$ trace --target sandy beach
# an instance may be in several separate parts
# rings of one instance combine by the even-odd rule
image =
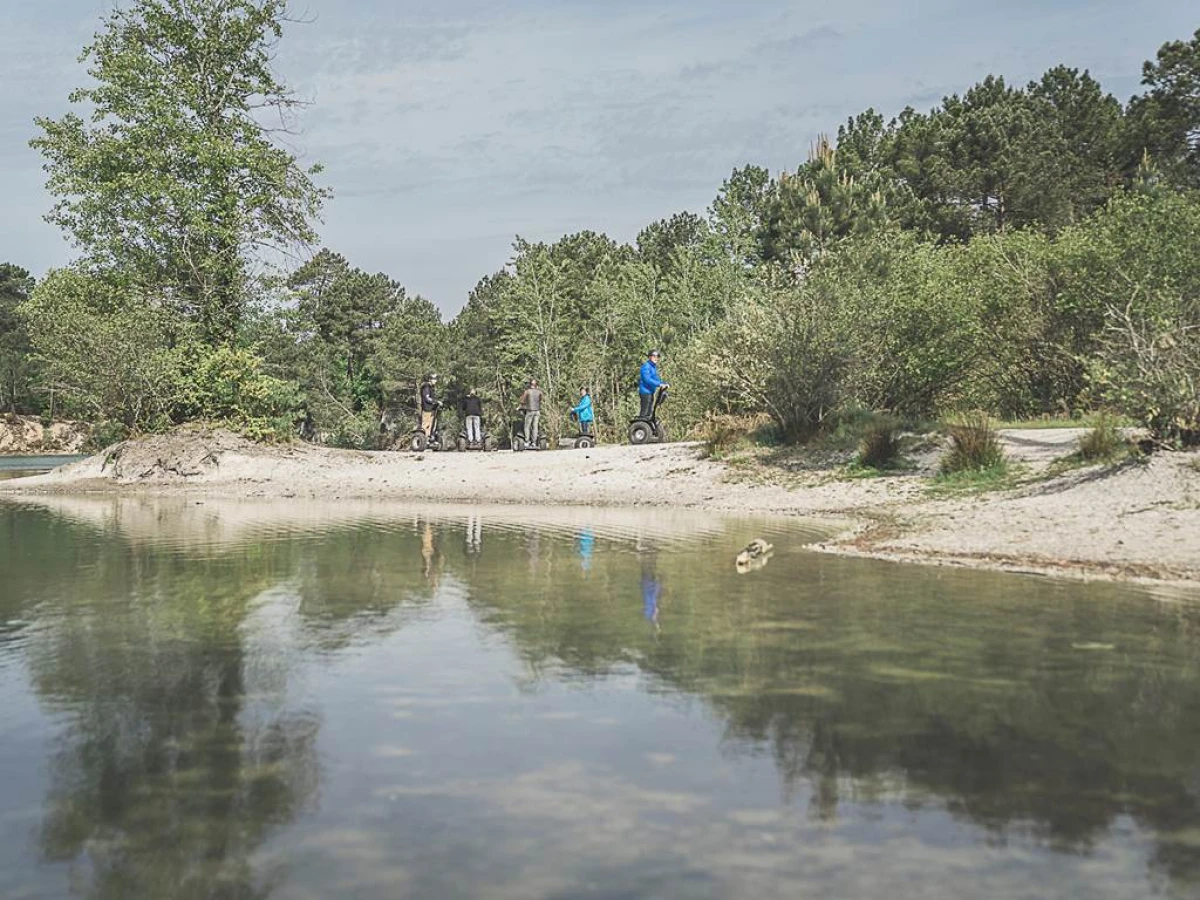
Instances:
[[[1057,429],[1002,432],[1006,452],[1027,474],[1018,488],[963,496],[941,496],[929,490],[930,464],[904,475],[864,479],[847,479],[838,470],[752,471],[703,458],[699,445],[684,443],[637,447],[618,445],[540,453],[367,453],[302,445],[262,446],[225,432],[184,431],[130,441],[49,474],[0,483],[0,494],[32,500],[49,495],[139,494],[293,501],[350,501],[645,507],[820,519],[833,537],[812,546],[822,551],[932,564],[970,566],[1089,578],[1200,583],[1200,453],[1159,453],[1142,462],[1075,468],[1053,476],[1046,469],[1075,450],[1079,430]]]

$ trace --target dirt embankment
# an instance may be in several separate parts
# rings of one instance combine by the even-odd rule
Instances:
[[[1077,431],[1009,431],[1003,435],[1008,455],[1036,476],[1015,489],[955,498],[931,496],[928,478],[919,473],[883,478],[846,480],[833,470],[796,472],[782,477],[771,469],[733,471],[723,463],[702,459],[697,445],[613,446],[539,453],[365,453],[299,445],[264,447],[227,433],[186,430],[120,444],[94,457],[41,476],[3,483],[0,493],[76,493],[92,491],[258,498],[361,499],[413,502],[667,507],[725,512],[819,517],[839,524],[840,536],[817,549],[883,558],[1095,577],[1200,582],[1200,454],[1160,454],[1143,463],[1076,469],[1051,477],[1045,468],[1074,450]]]
[[[0,454],[7,455],[77,454],[81,452],[89,437],[89,429],[85,424],[74,422],[56,422],[44,427],[41,420],[34,417],[6,415],[0,417]]]

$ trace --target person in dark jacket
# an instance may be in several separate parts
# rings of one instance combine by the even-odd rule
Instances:
[[[421,427],[427,437],[431,437],[436,412],[443,405],[436,398],[437,375],[429,373],[422,383],[420,389]]]
[[[643,419],[650,419],[653,413],[654,397],[657,391],[661,387],[665,388],[670,387],[660,377],[658,371],[658,365],[660,358],[659,350],[650,350],[647,359],[641,367],[639,375],[639,388],[640,410],[639,417]]]
[[[473,390],[461,401],[461,409],[465,419],[467,441],[471,444],[478,444],[483,441],[482,430],[483,402],[477,391]]]

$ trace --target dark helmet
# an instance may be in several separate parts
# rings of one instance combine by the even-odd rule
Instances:
[[[656,348],[655,349],[651,349],[647,355],[649,359],[650,358],[659,357],[661,352]]]

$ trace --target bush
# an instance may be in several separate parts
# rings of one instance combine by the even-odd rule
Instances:
[[[860,442],[856,462],[859,466],[882,470],[897,468],[902,462],[902,446],[899,422],[889,417],[879,417],[867,426]]]
[[[967,472],[1000,471],[1006,467],[1006,461],[997,432],[993,428],[989,419],[983,414],[966,415],[958,422],[948,427],[952,447],[941,462],[941,472],[945,475]]]
[[[179,358],[169,339],[173,323],[162,308],[118,284],[79,269],[61,269],[48,274],[21,308],[42,373],[44,388],[54,390],[65,412],[91,421],[118,423],[128,432],[154,431],[170,425],[172,410],[178,396]]]
[[[249,349],[222,346],[215,348],[194,345],[183,351],[185,362],[180,373],[179,402],[176,413],[183,420],[199,419],[228,422],[254,440],[267,440],[286,437],[291,434],[300,409],[299,388],[293,383],[272,377],[262,372],[262,360]]]
[[[1089,462],[1111,460],[1128,448],[1129,443],[1114,419],[1106,414],[1102,414],[1094,426],[1079,439],[1079,458]]]
[[[1167,446],[1185,446],[1200,443],[1200,311],[1179,300],[1174,309],[1136,312],[1132,302],[1123,309],[1110,308],[1099,351],[1089,368],[1095,394],[1108,405],[1144,425],[1156,443]]]

